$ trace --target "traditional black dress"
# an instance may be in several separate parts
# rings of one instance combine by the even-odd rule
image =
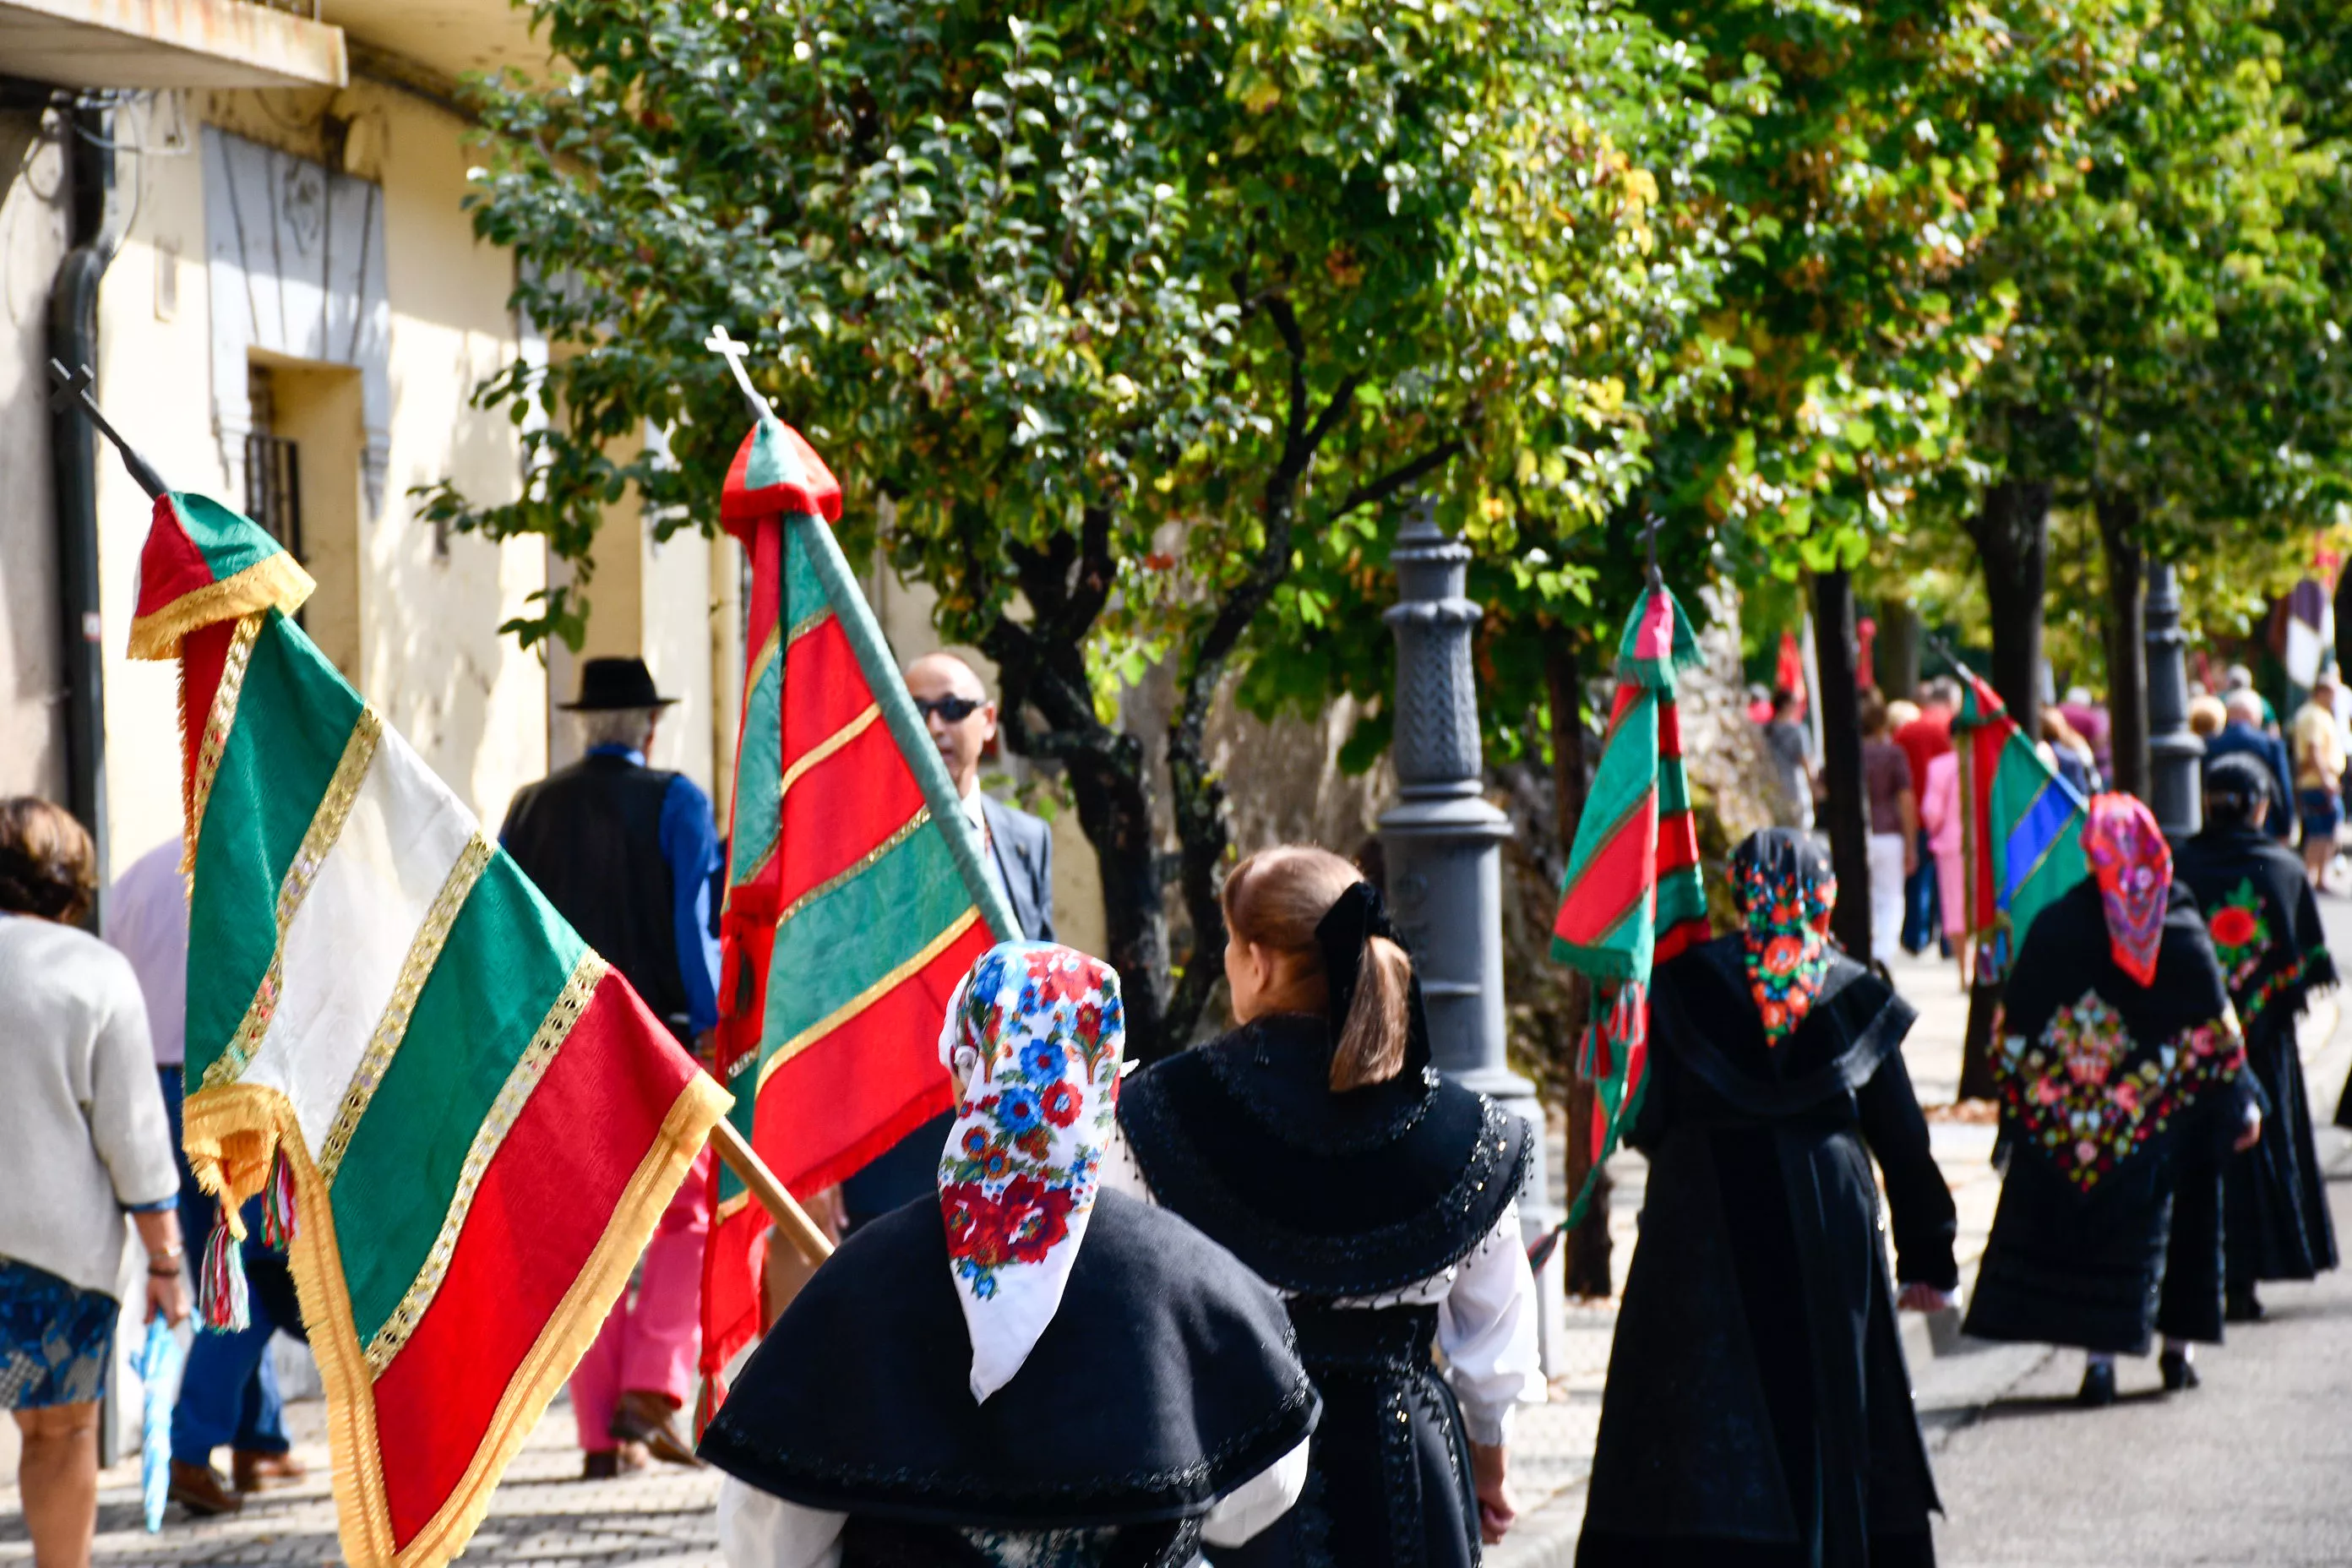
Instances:
[[[1218,1567],[1448,1568],[1477,1562],[1478,1513],[1456,1397],[1432,1361],[1441,1309],[1421,1300],[1374,1309],[1360,1304],[1427,1282],[1461,1264],[1486,1241],[1517,1194],[1529,1163],[1527,1123],[1471,1091],[1442,1081],[1429,1066],[1425,1034],[1417,1027],[1404,1069],[1395,1079],[1336,1095],[1328,1089],[1333,1031],[1324,1016],[1271,1016],[1139,1073],[1123,1088],[1118,1116],[1129,1152],[1156,1200],[1202,1229],[1286,1296],[1300,1353],[1325,1403],[1305,1497],[1283,1520],[1242,1548],[1213,1553]]]
[[[700,1456],[741,1482],[803,1508],[849,1515],[841,1533],[845,1568],[1004,1568],[1042,1561],[1058,1568],[1178,1568],[1193,1561],[1203,1519],[1221,1499],[1297,1449],[1317,1422],[1318,1396],[1289,1346],[1289,1326],[1276,1297],[1228,1254],[1176,1217],[1112,1191],[1099,1195],[1059,1307],[1023,1367],[982,1405],[971,1393],[971,1349],[951,1278],[944,1220],[937,1202],[916,1202],[859,1228],[814,1276],[748,1363],[700,1444]]]
[[[1652,994],[1650,1079],[1627,1140],[1650,1159],[1641,1230],[1616,1330],[1578,1562],[1580,1568],[1744,1568],[1932,1563],[1928,1513],[1937,1501],[1913,1406],[1883,1247],[1872,1154],[1885,1173],[1900,1278],[1948,1289],[1956,1286],[1955,1211],[1899,1050],[1914,1010],[1857,963],[1832,952],[1809,1011],[1780,1044],[1769,1046],[1737,934],[1704,943],[1657,969]]]
[[[2226,1276],[2233,1289],[2273,1279],[2309,1279],[2338,1261],[2325,1180],[2316,1158],[2309,1099],[2295,1028],[2313,992],[2336,983],[2315,900],[2299,858],[2254,827],[2210,827],[2180,846],[2175,871],[2195,894],[2242,1030],[2254,1083],[2261,1091],[2264,1119],[2262,1139],[2252,1149],[2229,1156],[2225,1168],[2224,1218]]]
[[[2098,884],[2087,879],[2047,906],[2031,926],[2009,979],[1994,1055],[2008,1164],[1965,1329],[1981,1338],[2076,1345],[2095,1352],[2145,1354],[2154,1328],[2176,1340],[2218,1342],[2221,1337],[2221,1165],[2250,1100],[2244,1049],[2195,897],[2180,882],[2170,883],[2151,984],[2139,985],[2116,963]]]

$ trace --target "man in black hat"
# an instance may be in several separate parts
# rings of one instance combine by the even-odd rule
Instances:
[[[585,941],[622,974],[685,1045],[695,1046],[715,1026],[719,945],[713,931],[713,881],[722,864],[710,802],[689,777],[646,765],[661,710],[676,700],[661,696],[641,658],[599,658],[583,664],[579,699],[563,706],[577,715],[586,750],[582,760],[520,791],[508,810],[500,843]],[[709,1151],[705,1151],[648,1243],[636,1290],[618,1303],[571,1381],[587,1478],[603,1479],[643,1464],[645,1452],[676,1462],[693,1464],[691,1444],[675,1428],[674,1416],[692,1392],[698,1349],[698,1289],[709,1215]]]

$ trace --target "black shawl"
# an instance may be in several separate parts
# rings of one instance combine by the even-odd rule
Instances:
[[[1736,934],[1706,942],[1664,968],[1653,991],[1654,1048],[1671,1049],[1680,1065],[1740,1113],[1762,1121],[1786,1117],[1856,1089],[1870,1079],[1889,1052],[1898,1047],[1916,1017],[1915,1010],[1883,982],[1842,952],[1830,952],[1827,973],[1806,1016],[1779,1046],[1769,1046],[1745,970],[1742,942]]]
[[[1022,1370],[982,1405],[970,1393],[971,1343],[950,1272],[941,1212],[935,1203],[913,1203],[862,1227],[815,1274],[751,1358],[699,1445],[703,1458],[750,1485],[803,1506],[877,1519],[1010,1530],[1095,1529],[1193,1518],[1294,1448],[1313,1430],[1320,1402],[1291,1348],[1292,1331],[1281,1301],[1229,1255],[1173,1215],[1108,1191],[1100,1195],[1060,1308]]]
[[[2030,928],[2006,986],[1993,1065],[2011,1146],[2047,1163],[2084,1195],[2117,1167],[2169,1137],[2243,1074],[2247,1054],[2195,896],[2178,880],[2170,886],[2152,984],[2138,986],[2114,961],[2099,888],[2088,878],[2046,906]]]
[[[2194,893],[2242,1026],[2251,1036],[2265,1018],[2294,1019],[2303,1012],[2311,993],[2335,985],[2336,972],[2326,946],[2318,905],[2299,858],[2257,829],[2237,826],[2208,828],[2181,845],[2175,856],[2175,873]]]
[[[1396,1079],[1337,1095],[1328,1088],[1332,1030],[1320,1016],[1268,1016],[1135,1075],[1122,1089],[1118,1120],[1155,1199],[1189,1219],[1276,1287],[1312,1297],[1354,1297],[1402,1288],[1452,1268],[1477,1246],[1517,1194],[1529,1166],[1528,1124],[1470,1090],[1444,1081],[1415,1057]]]

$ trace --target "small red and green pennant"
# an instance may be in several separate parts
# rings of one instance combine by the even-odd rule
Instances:
[[[1554,959],[1588,975],[1605,999],[1600,1018],[1585,1032],[1578,1070],[1596,1086],[1592,1142],[1596,1175],[1637,1108],[1646,1076],[1647,987],[1654,966],[1709,936],[1696,832],[1683,762],[1675,695],[1679,673],[1702,662],[1691,625],[1669,590],[1653,581],[1626,623],[1619,651],[1618,683],[1604,747],[1572,845],[1551,946]],[[1572,1200],[1567,1226],[1580,1222],[1594,1184],[1590,1176]]]
[[[184,1147],[199,1182],[228,1199],[205,1268],[207,1321],[234,1326],[242,1297],[236,1205],[267,1190],[266,1239],[286,1247],[326,1391],[342,1554],[356,1568],[438,1568],[464,1550],[507,1463],[598,1331],[652,1230],[727,1102],[620,977],[583,943],[427,765],[350,685],[289,618],[312,587],[301,568],[257,524],[198,495],[160,497],[142,563],[133,653],[180,662],[190,899]]]
[[[987,948],[1021,934],[981,858],[985,853],[906,689],[894,659],[828,525],[841,514],[840,485],[797,430],[764,416],[743,441],[726,479],[721,520],[745,546],[752,579],[722,942],[719,1071],[736,1095],[733,1121],[780,1180],[802,1197],[842,1180],[952,1103],[935,1046],[953,987]],[[714,1394],[721,1369],[760,1331],[759,1245],[769,1222],[730,1173],[723,1172],[704,1279],[704,1368]]]

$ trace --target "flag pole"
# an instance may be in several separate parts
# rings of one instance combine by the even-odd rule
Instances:
[[[778,1227],[812,1268],[824,1262],[835,1250],[832,1243],[728,1119],[721,1117],[712,1124],[709,1139],[712,1147],[769,1213]]]

